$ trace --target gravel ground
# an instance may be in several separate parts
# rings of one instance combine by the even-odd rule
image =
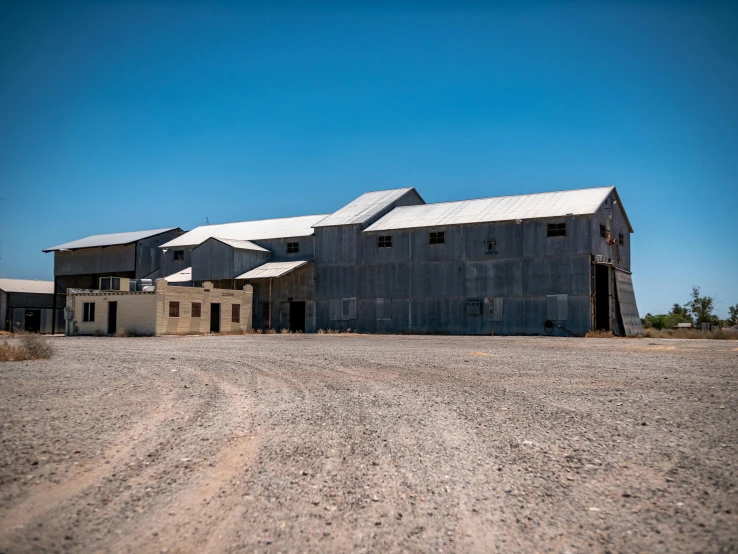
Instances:
[[[738,349],[733,341],[322,335],[258,335],[241,337],[53,338],[58,353],[49,360],[0,364],[0,552],[433,552],[738,552]]]

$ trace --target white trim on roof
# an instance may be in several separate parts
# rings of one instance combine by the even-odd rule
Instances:
[[[119,233],[96,235],[87,237],[45,249],[43,252],[47,252],[63,250],[70,250],[86,248],[109,246],[129,244],[167,232],[179,229],[178,227]]]

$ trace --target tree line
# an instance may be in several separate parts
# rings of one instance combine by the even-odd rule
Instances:
[[[666,329],[675,327],[679,323],[691,323],[699,328],[703,322],[713,325],[718,325],[722,327],[738,325],[738,304],[729,307],[729,317],[724,320],[714,314],[715,304],[714,298],[709,296],[702,296],[699,287],[693,287],[690,300],[683,305],[675,303],[667,314],[648,314],[641,320],[645,328]]]

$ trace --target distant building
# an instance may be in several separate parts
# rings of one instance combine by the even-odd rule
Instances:
[[[63,316],[64,295],[59,294],[57,300],[57,309],[54,311],[54,285],[53,281],[10,279],[0,279],[0,323],[2,330],[11,332],[18,331],[26,331],[36,333],[52,333],[55,312],[57,328],[62,330]]]
[[[694,328],[693,324],[690,322],[686,322],[682,323],[677,323],[674,327],[674,329],[690,329]]]
[[[253,286],[253,327],[312,332],[322,329],[353,329],[362,332],[580,336],[591,330],[611,331],[618,336],[643,334],[631,278],[631,235],[633,230],[615,187],[594,188],[427,204],[414,187],[365,193],[334,213],[202,226],[185,233],[178,229],[159,230],[155,236],[162,256],[148,266],[175,288],[198,287],[207,280],[219,288],[237,290],[248,284]],[[55,247],[55,279],[84,288],[103,288],[99,278],[113,274],[119,256],[134,257],[132,244],[139,245],[143,238],[114,240],[116,251],[101,245],[97,237]],[[131,262],[118,275],[138,279],[146,276],[140,270],[131,271]]]

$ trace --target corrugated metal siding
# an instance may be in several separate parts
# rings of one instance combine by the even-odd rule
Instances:
[[[615,281],[618,301],[624,329],[626,336],[638,336],[644,333],[637,306],[634,291],[631,275],[622,271],[615,271]]]

